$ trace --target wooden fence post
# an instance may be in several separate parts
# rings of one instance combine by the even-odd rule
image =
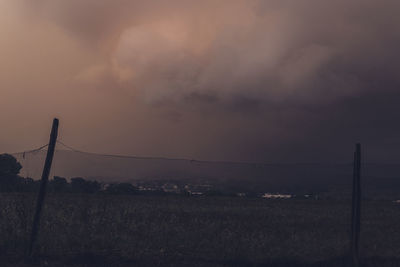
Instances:
[[[33,251],[35,243],[36,242],[39,229],[40,219],[42,209],[46,193],[46,189],[51,167],[52,163],[57,139],[58,131],[59,120],[55,118],[53,122],[47,154],[42,175],[41,180],[40,188],[37,200],[36,209],[33,222],[30,240],[28,251],[28,257],[33,257]]]
[[[354,267],[359,267],[359,245],[360,233],[361,217],[360,219],[361,211],[361,145],[356,143],[356,149],[354,153],[353,179],[352,199],[351,230],[351,250],[352,262]]]

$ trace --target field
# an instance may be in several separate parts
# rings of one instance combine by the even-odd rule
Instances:
[[[81,195],[74,194],[55,195],[50,194],[47,198],[41,225],[40,234],[36,253],[41,256],[37,264],[52,266],[248,266],[346,266],[349,243],[350,201],[328,200],[272,200],[219,197],[145,196]],[[387,201],[369,201],[363,203],[361,245],[361,255],[364,266],[400,266],[400,205]],[[24,266],[23,256],[26,248],[34,209],[35,195],[29,194],[0,194],[0,261],[2,266]]]

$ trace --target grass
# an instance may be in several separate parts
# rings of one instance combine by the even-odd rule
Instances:
[[[70,265],[75,266],[131,266],[333,266],[346,266],[349,243],[350,201],[318,200],[273,200],[218,197],[195,197],[163,196],[157,197],[139,196],[87,195],[66,194],[62,195],[50,195],[47,198],[42,220],[39,239],[36,247],[42,266],[47,262],[52,266]],[[361,254],[364,266],[400,266],[400,228],[397,224],[400,218],[400,205],[385,201],[370,201],[364,203],[362,215]],[[21,265],[29,234],[34,209],[35,195],[29,194],[0,194],[0,261],[5,265],[14,266]]]

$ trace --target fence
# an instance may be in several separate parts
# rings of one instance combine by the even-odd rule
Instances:
[[[39,178],[42,164],[46,161],[45,167],[42,175],[42,184],[37,206],[28,254],[33,256],[33,248],[39,228],[40,213],[44,198],[47,178],[55,176],[71,178],[76,177],[83,177],[88,180],[97,180],[104,184],[120,182],[127,182],[132,183],[141,191],[163,191],[167,193],[201,195],[224,190],[232,196],[242,197],[249,196],[255,197],[286,198],[335,198],[346,199],[352,195],[353,200],[352,209],[351,224],[349,223],[352,260],[354,266],[359,266],[359,248],[361,213],[361,156],[360,145],[357,145],[353,164],[274,164],[235,162],[218,162],[181,159],[123,156],[91,153],[78,150],[60,141],[57,142],[65,150],[55,150],[56,155],[51,173],[50,172],[51,159],[56,145],[56,133],[53,127],[50,145],[45,145],[33,150],[14,154],[19,161],[23,163],[22,175],[28,177]],[[392,165],[363,164],[363,176],[366,180],[368,185],[365,196],[384,197],[394,197],[397,193],[396,188],[392,185],[397,184],[396,176],[400,171],[400,166]],[[387,188],[377,188],[381,191],[373,191],[377,184],[387,184]],[[353,171],[353,182],[351,180]]]

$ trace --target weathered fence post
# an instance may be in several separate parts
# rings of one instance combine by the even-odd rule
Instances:
[[[40,188],[37,200],[36,210],[35,213],[32,228],[30,240],[28,251],[28,257],[33,257],[33,251],[35,243],[36,242],[39,229],[40,219],[42,209],[46,192],[46,189],[51,167],[55,149],[57,139],[58,131],[59,120],[54,118],[53,122],[47,154],[42,175],[41,180]]]
[[[359,248],[360,230],[361,218],[360,220],[361,210],[361,145],[356,143],[356,149],[354,153],[353,179],[352,199],[351,230],[351,250],[352,262],[354,267],[359,267]]]

